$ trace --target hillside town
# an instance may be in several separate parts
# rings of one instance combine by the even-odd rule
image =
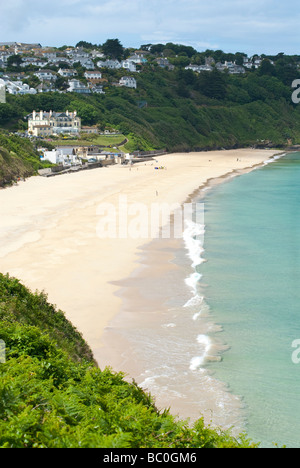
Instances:
[[[170,43],[141,45],[139,49],[122,47],[118,39],[108,39],[103,45],[97,45],[82,41],[73,46],[52,47],[14,42],[0,42],[0,104],[0,116],[3,132],[12,137],[26,139],[34,148],[43,165],[43,175],[49,176],[57,173],[56,165],[62,171],[68,171],[114,164],[132,164],[135,157],[147,157],[171,150],[182,151],[191,148],[232,147],[240,131],[240,113],[245,109],[235,104],[248,105],[243,118],[248,122],[250,112],[257,113],[254,103],[270,100],[289,99],[289,85],[299,74],[300,56],[285,56],[282,52],[275,56],[255,55],[249,57],[243,53],[227,53],[220,50],[199,52],[190,46]],[[266,136],[266,126],[252,141],[250,145],[274,145],[273,137]],[[226,112],[229,107],[231,113],[238,109],[237,120],[219,119],[220,112]],[[223,127],[225,120],[233,127],[228,134],[233,136],[225,145]],[[281,145],[292,141],[290,133],[277,136]],[[268,108],[264,115],[270,115]],[[218,115],[213,115],[217,107]]]
[[[244,54],[240,62],[226,60],[222,62],[215,60],[210,56],[205,57],[205,63],[186,63],[179,60],[182,59],[189,60],[183,54],[170,58],[167,52],[156,53],[154,58],[146,46],[140,50],[131,49],[127,52],[128,57],[121,59],[110,56],[104,54],[100,47],[92,49],[87,49],[82,46],[69,47],[65,46],[60,48],[44,47],[40,44],[29,44],[14,42],[0,42],[0,102],[5,102],[4,87],[7,94],[18,95],[44,93],[56,91],[63,93],[70,92],[84,94],[90,94],[94,93],[105,94],[105,90],[108,86],[123,87],[136,89],[138,85],[137,77],[147,64],[170,70],[175,70],[177,62],[187,70],[191,70],[197,73],[210,72],[215,69],[221,72],[227,72],[231,74],[245,74],[247,70],[256,69],[261,65],[263,58],[259,56],[248,57]],[[115,70],[119,71],[117,80],[111,72]]]

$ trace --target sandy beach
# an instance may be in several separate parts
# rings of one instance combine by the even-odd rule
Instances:
[[[115,214],[119,214],[120,195],[130,204],[139,202],[149,207],[154,203],[184,203],[188,197],[210,180],[224,176],[234,171],[239,171],[259,165],[280,151],[242,149],[237,150],[165,155],[154,161],[141,162],[131,167],[118,165],[48,178],[33,177],[18,185],[0,191],[0,271],[16,277],[32,290],[46,291],[49,301],[65,312],[66,316],[81,333],[90,346],[100,367],[110,365],[107,354],[102,352],[103,344],[102,340],[103,332],[120,309],[123,298],[118,293],[118,282],[128,278],[139,264],[139,248],[151,240],[151,236],[147,239],[127,237],[101,238],[97,230],[101,216],[101,207],[108,203],[115,208]],[[165,167],[157,171],[156,166]]]

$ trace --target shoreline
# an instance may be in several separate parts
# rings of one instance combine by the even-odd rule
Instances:
[[[176,254],[180,251],[187,257],[187,248],[182,239],[155,239],[139,247],[139,262],[129,277],[114,283],[120,288],[114,293],[123,300],[120,310],[105,329],[103,337],[104,346],[103,351],[112,368],[125,373],[129,380],[133,379],[146,391],[152,394],[159,408],[170,407],[172,415],[194,422],[198,417],[203,416],[207,423],[228,429],[234,426],[237,435],[245,430],[243,418],[243,401],[237,396],[232,394],[223,382],[215,380],[208,369],[193,367],[192,362],[197,362],[200,357],[194,356],[189,364],[189,369],[201,373],[194,379],[199,391],[202,395],[199,401],[191,390],[186,395],[182,390],[176,391],[184,388],[179,376],[175,387],[168,386],[159,375],[158,367],[154,359],[152,363],[156,370],[156,375],[152,375],[142,351],[143,344],[139,344],[133,335],[145,326],[156,329],[155,333],[160,334],[160,329],[179,326],[171,321],[173,303],[167,294],[176,294],[176,290],[163,292],[167,282],[176,279],[181,284],[182,304],[182,312],[191,298],[191,292],[184,285],[184,276],[176,260]],[[205,285],[200,284],[199,289],[205,311],[194,310],[194,324],[190,323],[193,328],[197,322],[197,333],[200,343],[207,345],[204,359],[210,361],[221,360],[222,355],[228,348],[218,337],[221,327],[214,323],[209,311],[205,309]],[[204,184],[189,195],[185,202],[192,202],[204,198],[208,189],[271,163],[288,153],[275,154],[268,160],[250,167],[231,171],[217,178],[208,179]],[[187,368],[179,364],[180,372],[188,378],[194,378]],[[211,395],[212,387],[216,388],[218,403]],[[191,262],[188,259],[186,274],[192,273]],[[161,341],[166,345],[167,335],[162,336]],[[157,291],[149,296],[148,290]],[[160,380],[161,388],[155,384]],[[223,404],[227,411],[224,415]],[[187,315],[187,322],[192,318]],[[160,278],[155,283],[154,278]],[[212,332],[213,338],[208,337]]]
[[[103,332],[121,308],[122,300],[117,294],[118,289],[117,282],[129,277],[139,264],[140,248],[153,239],[98,239],[96,235],[97,217],[97,205],[108,201],[117,207],[119,194],[126,194],[130,203],[141,199],[148,206],[153,202],[183,203],[208,182],[246,168],[253,170],[254,166],[263,164],[266,159],[277,156],[280,151],[243,149],[187,154],[178,153],[160,156],[159,163],[167,166],[167,171],[154,171],[151,163],[136,163],[131,170],[114,166],[49,179],[35,178],[0,192],[0,214],[2,222],[0,233],[0,258],[1,272],[16,277],[32,290],[44,291],[48,296],[48,300],[62,310],[90,346],[100,367],[110,365],[103,357]]]

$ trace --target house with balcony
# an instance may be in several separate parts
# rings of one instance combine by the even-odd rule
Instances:
[[[67,89],[68,92],[75,92],[81,94],[90,94],[91,92],[91,90],[83,83],[79,81],[81,80],[76,79],[72,79],[68,81],[69,86]]]
[[[56,76],[55,72],[54,72],[51,70],[44,69],[36,72],[33,74],[36,76],[41,80],[39,81],[55,81],[57,77]]]
[[[102,73],[99,71],[85,71],[84,73],[84,77],[88,80],[93,81],[91,82],[96,82],[102,79]]]

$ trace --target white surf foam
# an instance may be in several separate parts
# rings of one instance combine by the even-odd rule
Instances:
[[[205,364],[206,359],[209,354],[212,344],[211,340],[208,336],[204,335],[198,335],[197,340],[197,342],[202,346],[203,350],[202,354],[198,356],[192,358],[190,362],[190,370],[195,371]]]
[[[195,295],[185,303],[183,307],[185,308],[190,307],[194,307],[202,304],[204,298],[198,294]],[[199,280],[201,277],[200,275],[200,277]]]
[[[266,162],[265,160],[263,164],[266,165],[275,161],[276,160],[280,159],[287,154],[280,154],[266,160]]]
[[[205,229],[203,224],[198,224],[190,220],[185,220],[185,229],[183,235],[184,244],[187,251],[187,255],[192,262],[191,267],[195,270],[190,276],[185,279],[185,283],[190,287],[194,295],[185,305],[185,308],[189,306],[193,303],[198,300],[197,285],[202,275],[196,271],[196,267],[201,264],[205,260],[201,257],[204,251],[203,246]]]
[[[194,268],[203,262],[202,254],[204,250],[203,245],[205,229],[203,225],[198,224],[190,220],[185,220],[185,229],[183,233],[183,239],[187,250],[187,254],[192,261],[192,267]]]

